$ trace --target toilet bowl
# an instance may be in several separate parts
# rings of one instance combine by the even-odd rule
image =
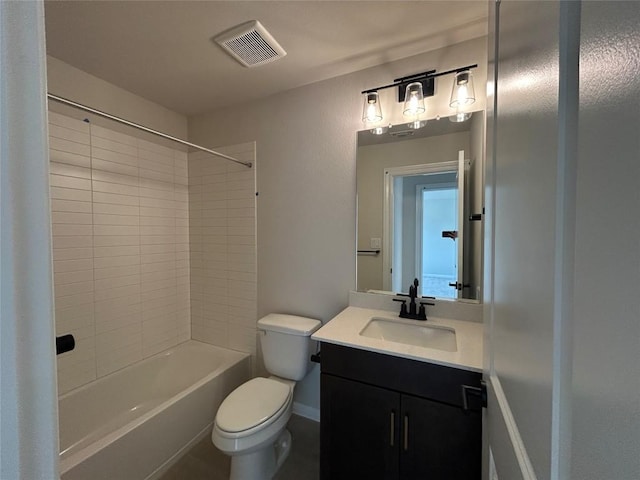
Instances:
[[[237,388],[223,401],[217,413],[212,434],[212,441],[219,450],[231,456],[231,471],[230,480],[268,480],[273,477],[289,454],[291,446],[291,436],[285,427],[292,413],[293,393],[296,381],[303,379],[310,368],[309,358],[313,342],[308,337],[320,327],[321,322],[308,318],[277,314],[271,314],[258,321],[265,366],[272,376],[268,378],[258,377],[248,381]]]
[[[225,399],[218,412],[212,435],[212,439],[217,448],[228,455],[232,456],[231,479],[238,480],[268,479],[274,474],[289,454],[291,442],[289,432],[285,429],[292,412],[294,382],[285,383],[280,379],[258,377],[244,384]]]

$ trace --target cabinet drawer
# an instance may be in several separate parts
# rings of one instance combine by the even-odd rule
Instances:
[[[323,373],[329,374],[429,399],[461,407],[463,406],[462,385],[480,387],[481,373],[427,363],[328,343],[322,343],[321,349],[322,353],[321,368]],[[469,409],[476,411],[481,410],[480,400],[474,397],[469,399]]]

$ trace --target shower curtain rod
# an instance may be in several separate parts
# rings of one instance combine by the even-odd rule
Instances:
[[[104,112],[75,102],[59,96],[47,93],[47,97],[52,100],[101,116],[132,127],[139,129],[158,136],[196,149],[233,162],[244,165],[249,168],[252,168],[252,162],[244,162],[227,155],[218,152],[161,132],[152,129],[144,126],[124,119]]]

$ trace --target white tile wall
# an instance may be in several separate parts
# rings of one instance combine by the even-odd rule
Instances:
[[[202,153],[189,154],[189,236],[191,249],[191,304],[192,338],[224,347],[249,353],[255,356],[257,335],[256,326],[257,315],[256,262],[256,211],[255,142],[217,149],[242,161],[248,161],[254,164],[253,169]]]
[[[59,392],[63,393],[190,338],[189,227],[187,154],[130,136],[51,112],[49,116],[50,130],[51,185],[57,334],[72,333],[76,339],[76,349],[58,357]]]
[[[95,336],[93,264],[94,260],[92,226],[90,128],[88,124],[57,115],[50,115],[50,174],[52,218],[54,242],[53,247],[56,318],[56,335],[71,333],[76,339],[77,346],[74,351],[58,357],[58,374],[59,390],[63,392],[96,379],[97,375],[96,364]]]

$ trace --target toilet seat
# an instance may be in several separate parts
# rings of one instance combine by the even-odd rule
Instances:
[[[222,403],[217,413],[215,423],[219,433],[226,437],[236,438],[249,435],[270,425],[278,419],[291,403],[292,395],[292,389],[290,385],[270,378],[257,377],[243,384],[234,390]]]

